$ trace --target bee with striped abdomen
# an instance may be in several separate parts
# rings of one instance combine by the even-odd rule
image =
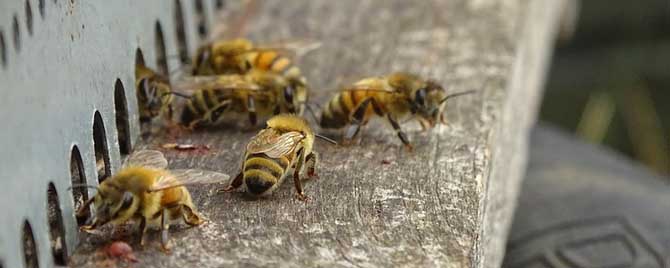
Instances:
[[[183,186],[187,185],[216,183],[227,180],[230,176],[216,172],[192,169],[180,170],[165,170],[168,163],[161,152],[152,150],[144,150],[132,153],[124,163],[124,167],[116,174],[103,182],[97,187],[97,193],[83,204],[77,213],[78,217],[83,215],[90,204],[94,205],[96,213],[81,229],[85,231],[91,231],[108,223],[116,225],[125,223],[129,220],[137,220],[140,224],[140,244],[144,246],[146,234],[149,228],[157,228],[161,230],[161,242],[163,250],[169,250],[168,230],[171,223],[180,220],[191,226],[197,226],[203,223],[204,219],[198,213],[191,199],[190,192]],[[94,186],[76,185],[72,187],[81,186],[90,187]]]
[[[260,70],[277,74],[283,76],[290,85],[294,88],[304,88],[306,94],[308,88],[306,79],[302,74],[300,70],[286,54],[302,55],[320,46],[319,42],[295,42],[285,43],[275,46],[259,47],[255,46],[250,40],[244,39],[234,39],[232,40],[220,40],[205,45],[199,48],[197,52],[193,67],[193,75],[245,74],[255,70]],[[301,115],[305,107],[299,107],[297,113]]]
[[[136,78],[136,96],[138,101],[140,122],[145,123],[150,123],[154,118],[162,115],[168,122],[171,122],[173,110],[172,105],[173,98],[170,83],[168,78],[141,64],[137,64],[135,72]]]
[[[324,129],[340,129],[348,126],[345,132],[344,139],[351,140],[358,134],[360,127],[364,125],[374,116],[385,117],[394,129],[402,142],[408,149],[412,149],[410,142],[406,135],[401,129],[398,122],[407,118],[417,119],[425,130],[431,128],[438,122],[446,123],[443,113],[445,106],[445,101],[453,97],[465,94],[472,93],[472,91],[457,93],[448,95],[442,86],[431,80],[425,80],[413,74],[401,73],[394,73],[384,77],[376,77],[364,79],[342,89],[331,99],[323,109],[319,124]]]
[[[316,166],[318,159],[318,154],[313,149],[315,134],[305,120],[295,115],[277,115],[267,121],[267,127],[259,132],[247,145],[241,171],[224,191],[229,192],[244,185],[248,193],[257,196],[267,195],[273,192],[283,181],[289,170],[293,168],[293,178],[297,196],[302,200],[306,200],[306,195],[304,194],[300,178],[300,172],[306,167],[308,177],[316,176]]]
[[[295,87],[282,76],[269,72],[254,70],[246,74],[242,75],[233,74],[229,75],[212,76],[212,81],[201,81],[187,87],[194,88],[184,107],[181,117],[181,123],[190,128],[216,125],[224,121],[226,115],[247,114],[250,125],[255,125],[258,117],[264,117],[284,113],[298,113],[307,101],[307,89],[303,86]]]

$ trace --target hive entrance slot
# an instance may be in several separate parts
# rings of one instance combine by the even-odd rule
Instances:
[[[196,0],[195,2],[194,0],[196,13],[197,27],[198,33],[201,40],[206,40],[208,32],[207,25],[207,19],[205,15],[204,5],[202,0]]]
[[[22,242],[24,258],[25,268],[35,268],[39,267],[38,260],[38,253],[37,248],[33,234],[32,228],[29,222],[26,220],[23,225],[22,232]]]
[[[39,0],[38,4],[38,8],[40,13],[40,16],[43,18],[45,14],[45,0]]]
[[[225,0],[215,0],[215,5],[216,9],[223,9],[225,4],[224,1]]]
[[[28,32],[31,36],[33,33],[33,22],[32,9],[30,4],[30,0],[26,0],[25,8],[26,18],[26,24],[27,26]]]
[[[183,65],[189,62],[188,46],[186,40],[186,31],[183,12],[181,2],[180,0],[174,0],[175,10],[175,22],[178,51],[180,60]]]
[[[67,265],[67,251],[65,243],[65,232],[58,195],[55,187],[53,183],[50,183],[47,190],[48,210],[48,218],[50,233],[50,241],[53,259],[55,264],[63,266]]]
[[[128,113],[128,109],[124,86],[123,85],[120,79],[117,79],[115,84],[114,95],[114,101],[116,116],[116,123],[120,154],[124,156],[130,153],[131,147]]]
[[[6,45],[5,41],[4,34],[1,30],[0,33],[0,62],[4,68],[5,67],[7,66],[7,56]]]
[[[74,146],[71,153],[70,166],[70,172],[72,185],[82,185],[87,183],[84,170],[83,162],[78,147]],[[74,187],[72,190],[75,210],[76,212],[80,208],[83,203],[88,199],[88,195],[87,188],[81,187]],[[82,225],[90,215],[90,211],[86,208],[84,215],[81,215],[81,217],[77,217],[77,221],[79,225]]]
[[[142,52],[140,48],[137,48],[136,51],[135,60],[135,64],[137,65],[141,65],[145,66],[145,60]]]
[[[166,48],[165,43],[163,31],[160,22],[156,21],[155,28],[156,56],[157,62],[158,72],[165,75],[169,75],[169,70],[167,60]]]
[[[111,176],[111,170],[110,161],[105,129],[102,117],[98,111],[96,111],[94,116],[93,133],[94,148],[95,154],[96,164],[96,168],[98,176],[98,181],[100,182],[104,181],[107,177]]]
[[[20,37],[20,31],[18,19],[17,15],[14,15],[13,20],[13,36],[15,49],[17,52],[20,51],[20,44],[21,46]]]

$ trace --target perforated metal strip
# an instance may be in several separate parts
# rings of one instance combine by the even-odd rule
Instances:
[[[147,65],[162,70],[175,70],[207,33],[218,9],[225,8],[222,0],[123,0],[113,1],[91,0],[0,0],[0,212],[0,267],[49,267],[63,264],[78,242],[74,212],[75,195],[69,189],[73,181],[97,185],[96,157],[106,163],[105,173],[118,169],[122,153],[127,153],[137,141],[139,131],[137,107],[134,89],[134,67],[136,51],[141,50]]]

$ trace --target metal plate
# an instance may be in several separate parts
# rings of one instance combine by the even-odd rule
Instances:
[[[100,137],[107,141],[99,147],[108,152],[111,172],[119,168],[120,158],[115,102],[128,104],[119,106],[121,111],[127,109],[128,119],[119,122],[129,125],[130,144],[135,144],[139,131],[137,108],[134,90],[134,65],[136,48],[142,49],[147,65],[157,68],[157,27],[162,28],[168,70],[179,68],[176,12],[180,1],[184,20],[186,51],[192,51],[200,38],[199,28],[209,28],[222,1],[202,0],[202,16],[196,9],[197,1],[185,0],[106,1],[96,0],[9,0],[0,2],[0,124],[3,128],[0,132],[0,202],[0,209],[3,213],[0,224],[0,267],[22,267],[27,263],[24,259],[22,232],[28,222],[31,228],[37,253],[35,266],[48,267],[55,265],[51,250],[47,190],[50,183],[54,184],[61,213],[66,248],[74,249],[78,242],[72,192],[68,189],[71,185],[70,164],[74,147],[80,152],[87,184],[97,185],[94,146],[94,115],[99,113]],[[115,101],[115,88],[119,90]]]

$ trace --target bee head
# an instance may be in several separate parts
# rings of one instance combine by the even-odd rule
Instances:
[[[308,89],[305,83],[301,79],[295,78],[290,78],[286,86],[283,91],[283,97],[286,104],[289,112],[301,115],[305,108],[307,102],[308,94],[307,96]]]
[[[436,82],[431,80],[428,80],[416,89],[412,94],[412,112],[422,118],[426,120],[433,126],[437,121],[441,119],[441,112],[443,108],[443,101],[446,97],[446,93],[443,87]]]
[[[132,208],[134,203],[136,203],[134,195],[130,192],[121,190],[120,188],[105,181],[101,184],[93,202],[96,212],[92,223],[92,227],[95,228],[103,225],[115,219],[122,217],[127,217],[129,213],[127,212]]]
[[[165,83],[154,83],[150,82],[148,78],[145,78],[140,81],[139,89],[145,97],[145,102],[144,104],[146,108],[152,116],[158,115],[158,114],[162,108],[170,104],[172,100],[172,96],[169,85]]]

